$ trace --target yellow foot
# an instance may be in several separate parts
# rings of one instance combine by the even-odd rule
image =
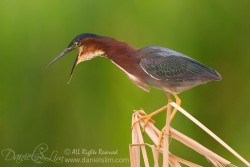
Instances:
[[[166,132],[165,126],[161,131],[160,136],[159,134],[159,139],[157,147],[160,148],[161,147],[164,134],[169,135],[167,136],[171,136],[171,134]]]
[[[164,135],[165,127],[161,130],[159,137],[159,139],[157,147],[160,148],[162,144],[162,140]]]
[[[132,131],[133,129],[137,123],[138,123],[143,120],[145,120],[145,123],[143,127],[143,132],[144,132],[146,127],[148,123],[149,122],[153,123],[154,125],[155,121],[151,119],[153,115],[149,114],[148,116],[143,110],[134,110],[134,112],[140,112],[138,113],[142,115],[142,117],[141,118],[134,122],[131,128]]]

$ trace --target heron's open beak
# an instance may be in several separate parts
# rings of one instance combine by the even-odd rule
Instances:
[[[68,85],[72,77],[72,75],[76,66],[78,62],[79,57],[80,57],[79,53],[78,53],[76,58],[75,59],[73,66],[71,70],[71,71],[68,83]]]
[[[63,51],[63,52],[49,63],[47,67],[49,67],[55,62],[62,57],[72,50],[73,49],[67,48]]]
[[[60,55],[55,58],[48,64],[47,69],[49,67],[58,60],[65,55],[71,51],[75,49],[76,48],[66,48]],[[76,65],[77,65],[78,60],[79,56],[79,53],[78,53],[73,65],[70,75],[68,83],[69,83],[71,78]]]

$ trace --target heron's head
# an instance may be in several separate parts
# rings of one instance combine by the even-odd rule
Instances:
[[[95,58],[93,57],[104,55],[105,53],[98,45],[97,41],[103,38],[107,38],[108,37],[99,36],[94,34],[88,33],[84,33],[77,36],[70,42],[68,46],[61,54],[51,61],[48,65],[49,66],[68,53],[74,50],[78,50],[78,53],[72,68],[70,76],[71,77],[73,73],[75,66],[81,62]]]

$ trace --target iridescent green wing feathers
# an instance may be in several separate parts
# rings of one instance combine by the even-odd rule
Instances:
[[[163,48],[160,49],[156,47],[149,47],[139,50],[143,56],[142,57],[140,64],[144,71],[152,77],[158,80],[165,80],[180,81],[209,80],[216,80],[220,77],[216,71],[202,64],[197,61],[179,53],[166,48],[162,49]]]

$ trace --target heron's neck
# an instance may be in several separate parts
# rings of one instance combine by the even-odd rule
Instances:
[[[132,81],[138,86],[144,90],[147,91],[149,90],[148,86],[144,80],[144,78],[143,78],[146,74],[142,69],[139,64],[140,62],[140,58],[138,54],[136,49],[132,47],[128,44],[123,42],[120,42],[114,39],[110,38],[102,38],[97,40],[99,41],[93,42],[95,50],[98,50],[103,51],[104,55],[108,58],[117,66],[124,72],[125,72]]]
[[[102,45],[101,43],[102,48],[101,49],[105,52],[106,56],[110,59],[116,64],[125,69],[128,70],[129,67],[130,69],[132,65],[136,63],[136,64],[139,63],[138,55],[137,54],[137,50],[128,44],[124,42],[121,42],[111,38],[105,38],[103,39],[102,40]]]

